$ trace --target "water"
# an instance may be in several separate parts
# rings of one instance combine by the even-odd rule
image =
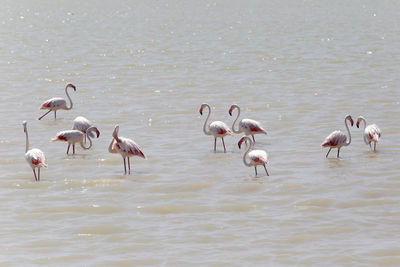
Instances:
[[[217,266],[314,265],[400,265],[399,227],[400,220],[399,125],[400,106],[398,65],[400,54],[398,27],[400,4],[395,1],[153,1],[70,1],[52,2],[38,1],[3,1],[0,11],[0,73],[1,77],[0,180],[0,265],[174,266],[179,265]],[[253,169],[245,167],[237,145],[240,135],[225,138],[228,152],[224,154],[219,140],[217,153],[213,153],[213,138],[202,134],[204,118],[198,110],[204,101],[212,106],[211,120],[222,120],[231,126],[234,118],[228,115],[229,106],[236,102],[242,109],[241,118],[257,119],[269,133],[257,136],[257,147],[269,153],[268,177],[260,170],[256,178]],[[326,150],[319,146],[332,130],[345,130],[344,121],[345,114],[363,115],[369,123],[377,123],[384,132],[375,154],[363,143],[361,130],[351,127],[352,144],[342,149],[340,159],[335,159],[336,151],[326,160]],[[76,155],[66,156],[66,144],[48,142],[59,131],[72,128],[72,120],[77,116],[86,116],[102,131],[91,150],[84,151],[78,146]],[[107,150],[115,124],[120,124],[120,135],[134,139],[142,148],[149,159],[132,158],[132,175],[123,175],[122,157]],[[42,181],[36,184],[31,170],[24,160],[25,139],[22,120],[27,120],[31,147],[41,148],[47,156],[49,168],[42,170]],[[43,101],[52,97],[64,97],[64,86],[71,82],[77,86],[77,92],[70,92],[75,107],[69,111],[59,111],[57,121],[51,113],[40,122],[35,119],[45,112],[37,110]]]

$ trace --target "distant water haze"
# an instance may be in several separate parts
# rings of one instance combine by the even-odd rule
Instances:
[[[358,266],[400,264],[399,226],[400,222],[400,174],[399,155],[400,79],[399,73],[400,51],[399,18],[400,2],[392,1],[200,1],[4,1],[0,10],[0,155],[0,266],[44,265],[93,266],[268,266],[305,265]],[[213,138],[202,132],[205,116],[198,113],[202,102],[211,105],[210,121],[221,120],[231,128],[236,115],[229,116],[228,111],[232,103],[241,106],[241,117],[258,120],[268,134],[256,136],[255,148],[268,151],[268,177],[260,165],[255,178],[253,168],[245,167],[242,159],[244,151],[238,148],[239,134],[224,137],[227,153],[223,153],[221,141],[217,141],[217,153],[213,152]],[[340,159],[336,159],[336,148],[325,158],[328,148],[322,148],[321,143],[334,130],[345,131],[344,119],[348,113],[355,119],[362,114],[369,124],[376,123],[383,132],[375,153],[364,143],[361,130],[351,126],[352,143],[340,150]],[[59,131],[71,129],[76,116],[85,116],[102,132],[89,151],[77,146],[75,155],[66,155],[67,143],[50,141]],[[122,156],[107,152],[116,123],[120,126],[119,135],[132,139],[140,145],[148,160],[136,157],[131,158],[131,175],[124,175]],[[28,123],[30,146],[40,148],[46,155],[49,169],[41,169],[41,182],[35,182],[32,171],[24,159],[25,139],[22,123],[25,119]],[[38,120],[45,111],[39,109],[42,102],[53,97],[66,97],[64,90],[68,83],[76,84],[76,92],[69,92],[74,105],[70,111],[62,110]]]

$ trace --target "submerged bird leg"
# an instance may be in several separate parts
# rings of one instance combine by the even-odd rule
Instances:
[[[214,145],[214,152],[216,152],[216,140],[217,138],[215,136]]]
[[[376,142],[374,142],[374,151],[376,151]]]
[[[56,120],[56,110],[54,110],[54,117]]]
[[[126,174],[126,161],[125,157],[123,158],[124,164],[124,174]]]
[[[75,144],[73,144],[73,154],[75,154]]]
[[[263,166],[264,166],[267,176],[269,176],[269,174],[267,170],[265,163]]]
[[[68,144],[67,151],[67,155],[68,155],[70,147],[71,144]]]
[[[255,170],[255,176],[257,176],[257,166],[254,166]]]
[[[50,110],[45,113],[45,114],[38,118],[38,120],[40,120],[49,113],[52,111]]]
[[[222,136],[222,141],[224,149],[224,153],[226,153],[226,149],[224,141],[224,138]]]
[[[130,157],[128,157],[127,161],[128,159],[128,174],[130,174]]]
[[[327,151],[326,158],[327,158],[332,148],[329,148],[328,153]]]
[[[40,166],[38,169],[38,181],[40,181]]]
[[[340,148],[339,146],[337,153],[337,158],[339,158]]]
[[[252,137],[254,144],[255,142],[255,138],[253,134]]]

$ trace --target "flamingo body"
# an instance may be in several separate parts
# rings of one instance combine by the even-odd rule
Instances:
[[[376,151],[376,144],[379,140],[381,136],[381,131],[379,127],[375,124],[366,125],[366,121],[364,117],[360,116],[359,116],[357,120],[357,128],[359,128],[359,125],[362,120],[364,123],[364,129],[363,136],[364,142],[372,148],[371,145],[372,142],[374,142],[374,151]]]
[[[249,141],[250,145],[248,149],[245,153],[243,157],[243,161],[245,165],[249,167],[254,166],[255,170],[255,174],[257,177],[257,166],[262,165],[265,169],[267,176],[269,176],[268,172],[266,168],[266,164],[268,163],[268,155],[266,151],[262,150],[253,150],[254,146],[254,141],[249,138],[250,137],[244,136],[239,140],[238,145],[240,149],[243,142],[245,142]],[[249,162],[247,162],[246,157],[246,155],[249,160]]]
[[[323,147],[329,147],[329,149],[326,155],[327,158],[332,148],[336,148],[338,149],[337,156],[339,159],[339,155],[341,147],[350,145],[351,141],[351,136],[350,131],[347,124],[348,119],[353,127],[354,122],[351,116],[347,115],[345,119],[345,125],[349,136],[349,140],[347,143],[347,138],[346,134],[341,131],[335,130],[337,131],[334,131],[326,137],[324,141],[321,145]]]
[[[92,127],[93,127],[91,122],[87,119],[85,117],[79,116],[75,118],[73,122],[73,130],[78,130],[88,135],[93,138],[95,137],[95,135],[93,131],[87,132],[88,129]],[[101,135],[100,134],[99,130],[95,127],[94,128],[95,133],[96,131],[97,136]]]
[[[54,111],[54,116],[56,119],[56,111],[61,109],[65,110],[69,110],[72,109],[73,105],[72,101],[68,93],[67,89],[70,87],[75,91],[76,91],[76,87],[72,84],[68,84],[65,89],[65,92],[70,102],[70,107],[67,107],[67,104],[65,99],[61,98],[58,97],[49,99],[45,101],[41,104],[40,109],[45,109],[49,110],[45,114],[38,118],[38,120],[42,119],[45,115],[46,116],[49,112]]]
[[[240,108],[238,105],[234,104],[230,106],[229,113],[232,117],[232,113],[234,109],[238,109],[238,114],[232,125],[232,129],[234,133],[244,133],[246,136],[251,135],[254,143],[255,141],[254,135],[257,134],[267,134],[266,130],[262,128],[261,124],[258,121],[250,119],[243,119],[239,121],[239,126],[238,130],[235,130],[235,124],[238,119],[240,115]]]
[[[52,142],[59,141],[64,141],[68,143],[67,151],[67,155],[69,153],[69,149],[71,144],[73,145],[73,154],[75,154],[75,143],[79,143],[83,149],[87,150],[87,149],[91,148],[92,144],[90,137],[88,137],[90,144],[87,148],[83,144],[83,138],[85,135],[84,133],[78,130],[66,130],[60,132],[56,134],[56,136],[51,139]],[[94,131],[93,127],[92,127],[87,130],[89,131]]]
[[[34,174],[35,180],[36,181],[40,181],[40,168],[45,167],[43,168],[47,168],[47,162],[44,153],[40,149],[34,148],[29,150],[29,141],[27,127],[27,123],[25,120],[23,123],[24,131],[26,135],[26,146],[25,159],[28,163],[32,169]],[[37,174],[36,176],[36,168],[38,169]]]
[[[128,165],[128,172],[130,175],[130,157],[135,156],[137,156],[146,159],[146,157],[139,145],[131,139],[123,137],[119,137],[118,134],[119,130],[119,126],[117,124],[112,135],[113,137],[109,146],[109,152],[112,153],[118,153],[122,156],[124,163],[124,167],[125,175],[127,172],[126,163],[126,159],[127,157]]]
[[[216,140],[219,136],[220,137],[222,141],[224,149],[224,152],[226,152],[226,149],[224,141],[224,137],[228,135],[233,135],[233,133],[225,123],[221,121],[215,121],[210,123],[207,128],[207,123],[211,113],[211,109],[209,105],[205,103],[203,103],[200,108],[200,114],[203,115],[203,112],[204,108],[208,108],[208,114],[203,126],[203,132],[207,135],[213,135],[214,137],[214,153],[216,150]]]

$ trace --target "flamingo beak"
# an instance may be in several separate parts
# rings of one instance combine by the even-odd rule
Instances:
[[[358,120],[356,124],[357,128],[359,128],[359,122]]]
[[[100,134],[100,131],[96,129],[97,138],[99,138]]]
[[[201,115],[204,115],[202,114],[203,112],[203,108],[201,107],[199,112],[200,112]]]
[[[354,124],[353,118],[352,120],[350,117],[351,126],[355,125]]]
[[[229,110],[229,115],[232,116],[232,109]]]

